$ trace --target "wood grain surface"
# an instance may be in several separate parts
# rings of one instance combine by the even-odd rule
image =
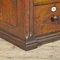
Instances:
[[[34,0],[34,2],[49,2],[58,1],[60,0]]]
[[[51,21],[51,17],[56,16],[60,16],[60,3],[55,3],[57,4],[52,4],[44,5],[34,6],[34,33],[37,35],[43,34],[51,32],[58,31],[60,28],[60,17],[59,20],[53,22]],[[56,6],[57,10],[54,12],[51,11],[51,8],[54,6]]]
[[[37,47],[39,44],[40,43],[43,41],[43,42],[47,40],[47,38],[49,42],[50,38],[53,42],[53,40],[51,39],[60,38],[60,17],[60,0],[45,0],[47,1],[43,0],[5,0],[7,1],[3,0],[0,0],[0,37],[5,39],[10,42],[16,45],[17,46],[18,46],[25,50],[29,50],[32,49],[37,48]],[[51,16],[52,17],[54,16],[58,16],[59,18],[58,17],[57,21],[52,22],[51,20]],[[57,9],[54,13],[50,11],[50,10],[52,6],[56,6],[57,8]],[[38,6],[34,5],[35,1],[37,3],[38,1]],[[48,34],[46,35],[44,34],[48,33],[49,33],[50,36],[48,36]],[[43,5],[40,5],[40,1],[41,3]],[[38,38],[38,35],[42,35],[40,36]],[[42,36],[43,33],[45,36]],[[59,34],[55,34],[58,33],[59,31]],[[6,50],[4,49],[3,49],[4,51]],[[52,2],[54,3],[49,3]],[[38,39],[41,38],[43,39]],[[50,34],[51,32],[51,36]],[[46,3],[43,3],[44,2]],[[8,53],[7,54],[8,56]]]

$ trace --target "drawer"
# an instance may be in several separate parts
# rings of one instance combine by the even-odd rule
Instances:
[[[35,35],[39,35],[42,34],[40,35],[44,34],[49,33],[60,30],[60,3],[54,3],[56,4],[52,4],[44,5],[34,6],[34,33]]]

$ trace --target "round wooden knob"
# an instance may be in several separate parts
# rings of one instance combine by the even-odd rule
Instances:
[[[54,21],[58,21],[59,17],[58,19],[58,16],[53,16],[52,18],[51,16],[51,21],[54,22]]]

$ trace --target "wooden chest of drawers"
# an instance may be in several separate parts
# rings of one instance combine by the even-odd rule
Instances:
[[[40,45],[50,42],[56,41],[56,40],[60,39],[60,0],[5,0],[7,1],[3,0],[0,0],[0,37],[5,39],[10,42],[16,45],[25,50],[28,50],[33,49],[39,46]]]

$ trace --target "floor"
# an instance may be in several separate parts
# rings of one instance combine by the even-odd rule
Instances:
[[[60,40],[50,43],[42,45],[43,46],[40,46],[37,48],[33,50],[29,51],[25,51],[17,47],[3,39],[0,38],[0,60],[60,60]]]

